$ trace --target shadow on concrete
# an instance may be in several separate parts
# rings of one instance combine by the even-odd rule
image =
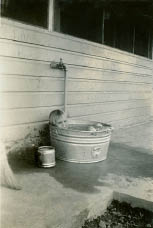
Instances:
[[[88,164],[79,164],[66,162],[57,160],[56,166],[53,168],[43,169],[45,168],[37,168],[34,163],[30,163],[25,160],[21,160],[19,161],[12,159],[10,161],[11,166],[14,171],[19,174],[27,173],[47,173],[50,177],[54,178],[58,182],[59,182],[66,188],[71,188],[79,192],[83,192],[90,193],[99,191],[98,187],[104,186],[107,187],[107,186],[111,187],[111,184],[106,183],[105,181],[109,175],[119,176],[123,176],[133,178],[153,178],[153,155],[149,155],[148,153],[141,153],[138,148],[130,147],[123,144],[111,143],[108,153],[108,158],[104,161],[96,163]],[[114,182],[118,182],[118,179],[115,179]]]

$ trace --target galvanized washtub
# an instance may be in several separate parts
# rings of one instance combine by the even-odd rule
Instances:
[[[55,149],[56,158],[70,162],[81,163],[89,163],[98,162],[106,159],[111,136],[112,128],[110,125],[104,124],[102,123],[103,127],[100,129],[97,128],[96,131],[90,130],[89,131],[90,126],[91,128],[97,126],[98,122],[92,121],[91,121],[72,120],[68,122],[68,127],[66,128],[59,128],[55,126],[50,125],[50,131],[51,145],[56,148]]]

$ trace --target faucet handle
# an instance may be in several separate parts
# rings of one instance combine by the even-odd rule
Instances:
[[[60,69],[66,71],[66,67],[64,63],[63,62],[62,58],[61,57],[59,62],[60,63],[58,63],[54,61],[51,62],[50,67],[56,69]]]

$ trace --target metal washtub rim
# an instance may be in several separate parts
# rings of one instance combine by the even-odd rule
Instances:
[[[51,137],[52,140],[54,140],[66,143],[73,144],[79,144],[77,143],[82,144],[88,144],[86,145],[90,144],[94,144],[92,145],[97,144],[101,144],[108,143],[110,141],[110,137],[106,138],[108,139],[104,141],[101,141],[101,140],[97,142],[97,140],[96,142],[94,137],[94,142],[86,141],[88,142],[80,141],[82,142],[78,141],[71,141],[73,140],[69,141],[65,141],[64,139],[60,139],[55,137]],[[72,140],[72,137],[71,138]]]

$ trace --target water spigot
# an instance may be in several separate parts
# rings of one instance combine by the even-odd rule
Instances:
[[[61,69],[66,70],[66,66],[64,64],[62,60],[62,58],[60,58],[60,62],[58,64],[58,68]]]
[[[61,57],[59,63],[52,61],[50,65],[52,67],[50,68],[59,69],[66,71],[66,67],[62,60],[62,59]]]

